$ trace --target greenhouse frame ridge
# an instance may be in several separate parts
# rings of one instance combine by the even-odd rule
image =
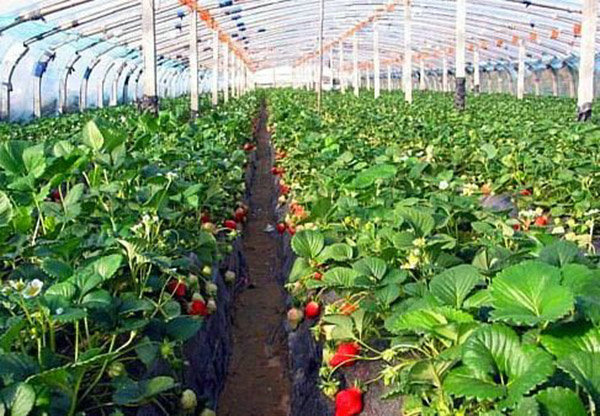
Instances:
[[[395,0],[385,1],[315,0],[305,1],[241,0],[202,1],[184,0],[50,0],[42,1],[4,0],[0,5],[0,120],[19,120],[139,100],[142,107],[156,109],[158,97],[178,96],[194,92],[211,92],[214,105],[218,102],[221,89],[225,100],[257,85],[292,85],[296,87],[345,90],[353,85],[356,94],[360,85],[372,86],[377,97],[382,88],[403,88],[408,102],[412,101],[411,89],[456,90],[456,106],[464,108],[466,91],[508,91],[522,98],[525,93],[578,96],[579,118],[589,119],[590,104],[599,84],[593,77],[599,66],[596,58],[598,2],[587,0],[478,0]],[[198,112],[198,102],[192,99],[191,112]]]

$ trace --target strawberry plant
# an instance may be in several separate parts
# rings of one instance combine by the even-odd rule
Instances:
[[[338,94],[325,95],[320,115],[310,93],[283,89],[270,93],[271,126],[276,154],[287,155],[277,160],[277,172],[284,171],[287,186],[278,203],[289,208],[286,220],[297,230],[290,243],[296,257],[287,282],[296,306],[319,302],[322,310],[312,334],[325,345],[321,386],[325,394],[336,399],[337,414],[358,414],[362,408],[362,390],[348,390],[344,380],[355,362],[363,361],[377,367],[375,378],[360,381],[364,387],[381,382],[388,392],[380,400],[403,400],[405,415],[499,415],[594,414],[598,405],[597,377],[593,370],[598,360],[596,343],[600,275],[597,267],[598,171],[599,129],[574,122],[569,115],[573,104],[569,99],[528,98],[521,102],[505,95],[472,96],[468,110],[456,113],[448,96],[431,93],[418,93],[412,106],[404,104],[402,94],[386,93],[379,99]],[[293,215],[300,206],[303,216]],[[295,322],[303,317],[293,313]]]
[[[245,193],[244,168],[248,158],[242,147],[251,131],[251,119],[257,107],[255,97],[249,96],[213,110],[205,101],[202,115],[193,126],[185,122],[187,100],[168,101],[158,118],[142,115],[129,106],[52,119],[44,119],[26,126],[0,126],[0,349],[0,414],[25,415],[134,414],[137,408],[151,404],[165,414],[178,412],[180,381],[184,366],[182,343],[194,336],[205,320],[218,308],[213,268],[228,252],[237,232],[213,226],[238,209]],[[188,390],[181,399],[182,410],[190,409],[197,398]],[[167,363],[170,371],[156,374],[157,361]]]

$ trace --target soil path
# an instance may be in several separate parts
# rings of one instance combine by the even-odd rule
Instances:
[[[272,203],[275,190],[271,172],[272,162],[270,135],[267,129],[267,111],[263,103],[255,135],[257,140],[257,169],[251,190],[250,213],[244,232],[244,249],[248,264],[249,274],[249,287],[237,297],[234,315],[233,352],[226,385],[219,404],[217,416],[284,416],[288,415],[290,384],[287,371],[287,355],[285,332],[282,325],[282,319],[285,315],[284,298],[276,278],[278,268],[277,241],[272,233],[264,232],[268,225],[275,225],[276,217]]]

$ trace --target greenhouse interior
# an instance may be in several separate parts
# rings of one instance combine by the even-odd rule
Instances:
[[[0,0],[0,416],[583,416],[600,414],[600,231],[600,109],[593,98],[600,93],[599,0]]]

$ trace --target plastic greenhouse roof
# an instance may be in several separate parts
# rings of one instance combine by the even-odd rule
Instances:
[[[518,59],[518,39],[526,40],[529,69],[576,65],[580,38],[576,35],[581,19],[582,0],[467,0],[467,44],[470,50],[479,49],[483,68],[489,70],[510,65]],[[68,45],[75,51],[93,47],[97,54],[103,50],[116,58],[138,59],[141,41],[141,2],[137,0],[1,0],[0,5],[0,45],[3,36],[7,35],[29,46],[52,52]],[[318,48],[319,0],[207,0],[197,2],[203,22],[199,26],[199,60],[202,67],[209,68],[212,64],[212,31],[206,22],[215,23],[246,58],[253,70],[286,65],[299,65],[307,57],[315,57]],[[346,39],[343,43],[348,64],[352,53],[352,33],[357,32],[360,48],[359,62],[371,62],[373,54],[373,22],[377,22],[380,38],[380,54],[382,63],[398,66],[403,56],[403,0],[325,0],[324,42],[328,53],[338,56],[340,39]],[[442,57],[446,55],[451,68],[455,35],[455,0],[412,0],[412,35],[415,60],[424,59],[428,68],[442,67]],[[157,51],[164,61],[175,60],[181,65],[188,65],[188,47],[189,9],[178,0],[156,0]],[[467,52],[467,62],[472,61],[472,55]]]

